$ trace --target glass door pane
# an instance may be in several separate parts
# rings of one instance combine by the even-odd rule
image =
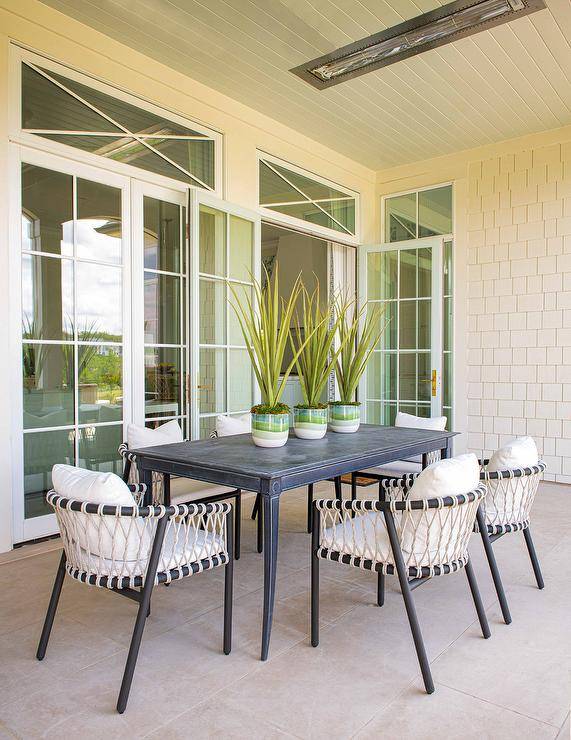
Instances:
[[[176,191],[138,185],[134,196],[139,216],[135,225],[137,233],[136,248],[142,249],[143,295],[142,314],[144,356],[137,360],[143,367],[144,424],[153,429],[168,420],[177,419],[184,435],[188,437],[188,410],[187,387],[188,347],[187,252],[185,195]]]
[[[54,171],[25,162],[21,168],[21,240],[22,312],[21,335],[22,343],[23,471],[24,519],[30,521],[53,513],[45,502],[45,495],[51,486],[51,470],[55,462],[120,473],[121,467],[117,447],[122,437],[124,385],[124,303],[123,182],[112,176],[113,185],[72,174]],[[24,522],[23,539],[50,532]]]
[[[193,211],[198,216],[193,231],[193,264],[198,267],[198,274],[191,277],[197,288],[198,300],[193,303],[195,334],[198,338],[198,347],[193,347],[195,384],[193,388],[193,437],[207,438],[215,427],[215,417],[219,414],[242,414],[248,412],[257,398],[251,365],[242,334],[232,304],[236,293],[242,301],[253,296],[252,277],[260,274],[260,224],[258,216],[203,194],[197,194]]]
[[[361,262],[361,279],[366,288],[365,299],[383,307],[387,327],[373,354],[360,390],[366,401],[365,406],[368,422],[393,425],[397,411],[428,417],[442,413],[440,382],[442,359],[442,332],[446,330],[446,320],[442,321],[442,300],[444,308],[451,311],[451,292],[445,300],[442,295],[443,282],[440,278],[442,268],[443,250],[441,239],[413,240],[402,245],[386,247],[364,247]],[[451,358],[451,348],[444,337],[444,345],[448,347],[449,357],[444,363],[447,369]],[[433,387],[433,371],[436,371],[437,386]],[[451,412],[451,406],[447,405],[446,415]],[[448,254],[451,260],[451,249]]]

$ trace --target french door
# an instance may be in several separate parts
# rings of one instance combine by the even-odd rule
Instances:
[[[14,161],[21,183],[12,225],[13,275],[22,311],[15,313],[12,336],[14,458],[13,462],[14,542],[20,542],[57,532],[55,517],[45,502],[54,463],[62,463],[120,474],[122,466],[117,450],[129,422],[155,427],[171,418],[179,421],[186,439],[209,436],[218,413],[232,414],[248,412],[258,394],[241,331],[229,303],[232,287],[241,297],[252,296],[252,279],[260,274],[260,216],[202,192],[191,191],[175,182],[172,188],[120,176],[41,152],[15,148]]]
[[[432,237],[411,241],[361,247],[359,257],[359,283],[361,300],[381,305],[386,328],[372,356],[359,390],[359,397],[364,401],[366,420],[370,423],[393,425],[397,410],[425,417],[443,415],[448,416],[448,428],[451,428],[452,400],[451,376],[452,364],[452,240],[447,237]]]
[[[259,399],[259,393],[239,324],[231,304],[237,300],[251,299],[254,306],[253,279],[259,280],[261,271],[260,216],[253,211],[225,202],[206,192],[196,190],[190,192],[191,275],[192,351],[189,385],[191,412],[191,438],[207,438],[215,426],[215,417],[219,414],[236,415],[246,413]]]
[[[116,448],[123,438],[123,425],[131,416],[131,340],[130,301],[131,292],[129,179],[32,150],[22,150],[16,164],[21,184],[12,222],[11,259],[15,295],[20,299],[21,311],[14,311],[11,340],[14,396],[12,401],[13,437],[14,540],[19,541],[44,536],[56,530],[55,518],[44,498],[51,485],[51,468],[57,462],[98,470],[120,472],[121,467]]]

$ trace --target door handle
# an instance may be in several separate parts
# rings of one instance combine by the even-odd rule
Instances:
[[[436,397],[437,393],[437,370],[433,368],[432,373],[431,381],[432,395],[434,397]]]

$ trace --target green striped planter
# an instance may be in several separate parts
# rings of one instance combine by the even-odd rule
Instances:
[[[280,447],[286,444],[289,432],[289,413],[281,414],[256,414],[252,413],[252,437],[255,445],[262,447]]]
[[[360,423],[360,405],[348,404],[339,405],[335,404],[330,406],[330,420],[329,424],[331,431],[339,433],[353,433],[358,430]]]
[[[327,424],[328,412],[327,408],[302,408],[294,407],[294,430],[296,437],[304,439],[320,439],[325,436],[327,429]]]

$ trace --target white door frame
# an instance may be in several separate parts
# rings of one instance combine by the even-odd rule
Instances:
[[[377,244],[361,245],[358,250],[358,304],[361,309],[367,303],[367,254],[402,250],[407,249],[432,248],[431,296],[431,378],[436,372],[436,382],[431,391],[431,416],[442,416],[442,365],[443,327],[443,288],[442,279],[444,242],[450,240],[450,236],[436,236],[398,242]],[[367,398],[367,370],[362,377],[359,386],[359,399],[364,402]],[[397,389],[397,404],[399,401],[399,393]]]
[[[123,346],[123,424],[124,430],[132,413],[130,388],[131,384],[131,257],[130,184],[128,178],[81,163],[39,150],[11,144],[10,148],[12,195],[10,206],[10,280],[13,291],[10,296],[11,306],[20,308],[11,312],[9,353],[11,369],[11,386],[14,390],[10,409],[12,437],[12,474],[13,542],[15,543],[50,535],[58,530],[54,514],[24,519],[24,457],[23,434],[22,364],[21,309],[22,305],[21,236],[21,164],[26,163],[118,188],[122,195],[122,216],[123,279],[122,284]],[[77,452],[78,439],[75,443]]]
[[[190,371],[189,390],[191,439],[198,439],[200,434],[199,395],[200,313],[199,289],[200,285],[199,258],[199,210],[201,204],[232,215],[251,221],[254,228],[254,252],[253,259],[255,280],[259,281],[261,276],[261,215],[256,211],[225,201],[208,192],[194,189],[189,191],[190,241],[189,281],[190,297]],[[229,219],[226,221],[226,263],[228,271],[230,242],[229,235]],[[259,388],[253,377],[253,402],[258,404],[260,397]],[[227,301],[226,310],[226,325],[228,329],[228,319],[231,308]],[[226,388],[228,388],[228,380],[230,369],[228,361],[226,367]]]
[[[145,352],[144,329],[144,224],[143,197],[149,197],[175,204],[187,208],[187,188],[182,183],[179,188],[173,182],[173,187],[168,188],[151,184],[137,180],[132,180],[131,195],[132,242],[133,246],[132,263],[132,313],[133,339],[131,356],[132,374],[133,423],[141,426],[145,426]],[[186,233],[186,224],[184,224],[184,242],[181,246],[186,252],[187,273],[186,278],[186,317],[187,336],[183,337],[181,332],[182,344],[187,343],[185,356],[186,364],[180,371],[187,373],[189,358],[189,340],[188,267],[189,263],[188,240]],[[188,399],[186,391],[187,382],[184,378],[182,412],[189,419]],[[181,293],[181,317],[182,319],[183,297]],[[165,422],[171,417],[165,417]]]

